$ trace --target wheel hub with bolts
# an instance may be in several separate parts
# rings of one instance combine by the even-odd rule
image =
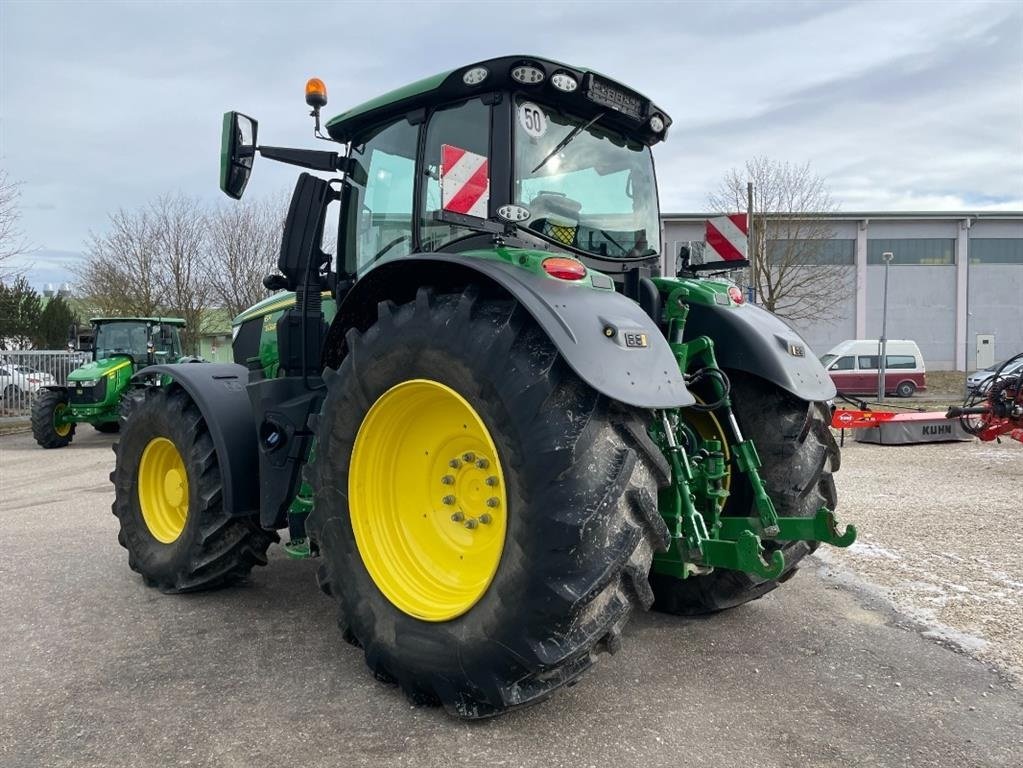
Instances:
[[[451,491],[442,497],[441,501],[443,505],[456,507],[456,511],[450,515],[450,521],[473,531],[480,525],[489,525],[495,520],[490,511],[500,506],[500,499],[495,495],[500,482],[498,477],[490,472],[491,461],[483,455],[478,456],[472,452],[467,452],[450,460],[446,464],[445,473],[440,479],[440,485],[450,487]]]
[[[381,592],[401,611],[425,621],[445,621],[464,614],[482,597],[499,567],[507,523],[504,482],[496,447],[482,419],[470,403],[455,390],[436,381],[417,379],[398,384],[383,394],[369,410],[359,430],[352,453],[349,488],[352,528],[364,565]]]

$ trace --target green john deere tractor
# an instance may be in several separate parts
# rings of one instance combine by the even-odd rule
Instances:
[[[37,443],[44,448],[58,448],[66,446],[73,440],[77,423],[87,422],[100,432],[118,432],[125,393],[133,389],[133,376],[143,368],[154,363],[177,362],[181,359],[180,329],[185,324],[183,319],[159,317],[111,317],[90,319],[93,335],[92,360],[68,374],[66,385],[45,387],[33,403],[31,418],[33,434]],[[78,346],[76,337],[70,346]]]
[[[652,147],[664,139],[671,119],[647,98],[601,74],[533,56],[491,59],[422,80],[342,113],[319,130],[326,91],[317,79],[306,88],[317,136],[340,144],[336,152],[257,145],[257,121],[233,111],[224,115],[220,186],[233,199],[242,196],[256,154],[323,173],[299,175],[284,229],[277,273],[264,280],[268,289],[283,291],[237,319],[233,364],[158,366],[143,372],[171,378],[169,386],[149,387],[125,425],[117,451],[115,512],[131,567],[164,592],[217,587],[245,577],[285,526],[319,555],[319,584],[338,606],[343,636],[361,648],[376,677],[396,682],[414,702],[438,703],[462,718],[484,717],[543,699],[587,670],[603,651],[616,651],[631,612],[652,607],[685,616],[738,606],[775,589],[820,542],[846,547],[856,536],[835,521],[838,449],[828,427],[829,378],[803,340],[780,319],[744,301],[738,288],[662,251]],[[335,202],[340,225],[336,260],[322,248],[325,218]]]

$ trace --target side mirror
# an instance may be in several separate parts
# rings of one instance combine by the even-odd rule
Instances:
[[[230,197],[237,199],[241,198],[247,184],[255,157],[258,123],[252,118],[237,112],[232,111],[224,113],[223,119],[220,176],[220,188]]]

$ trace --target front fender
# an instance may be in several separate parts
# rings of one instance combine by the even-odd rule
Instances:
[[[716,357],[720,367],[742,371],[759,376],[800,398],[809,401],[825,401],[835,397],[836,389],[826,371],[805,341],[790,326],[777,316],[757,306],[748,304],[725,306],[691,303],[684,331],[684,341],[704,335],[714,340]]]
[[[257,434],[246,386],[248,382],[248,370],[243,365],[218,363],[199,364],[162,364],[146,367],[135,374],[133,381],[141,382],[151,375],[167,377],[171,380],[166,386],[179,386],[185,390],[200,410],[210,434],[216,451],[223,484],[223,506],[230,514],[239,516],[256,515],[259,511],[259,495]]]
[[[539,275],[503,261],[455,254],[417,254],[382,263],[357,282],[345,297],[328,332],[323,363],[336,368],[345,354],[344,335],[351,326],[364,330],[375,320],[377,302],[388,299],[400,303],[412,301],[419,286],[431,286],[438,290],[457,290],[470,283],[490,283],[517,300],[541,327],[575,373],[601,394],[625,404],[643,408],[674,408],[692,405],[696,400],[688,390],[670,348],[658,327],[638,304],[617,293]],[[647,346],[628,346],[642,342]]]

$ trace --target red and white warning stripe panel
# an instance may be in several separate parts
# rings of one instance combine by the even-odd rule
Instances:
[[[744,212],[708,219],[706,223],[705,236],[705,241],[708,247],[705,252],[705,262],[718,260],[729,261],[744,260],[748,258],[748,229],[747,216]]]
[[[489,164],[486,156],[475,154],[460,148],[442,144],[440,175],[442,209],[446,211],[482,218],[488,218],[489,188]]]

